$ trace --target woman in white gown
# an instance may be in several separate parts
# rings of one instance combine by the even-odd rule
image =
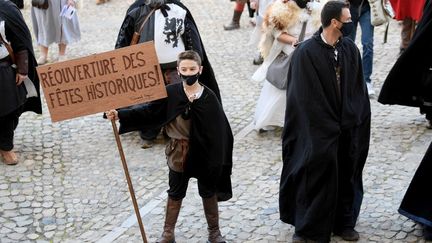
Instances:
[[[319,29],[320,23],[320,14],[324,1],[317,2],[308,0],[277,0],[268,7],[264,18],[263,29],[264,29],[259,46],[261,53],[265,59],[263,63],[252,76],[252,80],[260,82],[264,81],[260,96],[257,103],[254,120],[254,130],[271,130],[275,126],[283,128],[286,103],[286,90],[282,90],[275,87],[265,79],[267,72],[269,66],[282,50],[288,56],[294,49],[293,45],[297,43],[304,22],[307,22],[305,32],[304,39],[309,38],[313,33]]]

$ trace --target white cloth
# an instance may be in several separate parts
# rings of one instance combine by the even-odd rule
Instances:
[[[8,56],[9,54],[8,50],[7,50],[6,46],[1,43],[0,44],[0,59],[2,59]],[[6,38],[5,33],[5,23],[4,21],[0,21],[0,34],[5,42],[6,40],[7,42]]]
[[[36,39],[38,45],[41,45],[47,47],[53,43],[71,44],[80,40],[81,36],[77,13],[70,19],[64,17],[60,17],[60,13],[63,7],[63,6],[67,4],[67,0],[49,0],[49,6],[47,10],[32,7],[31,11],[33,27]]]
[[[281,43],[277,39],[283,32],[274,30],[272,34],[274,38],[273,44],[268,55],[264,60],[263,64],[256,70],[251,79],[258,82],[264,82],[263,85],[260,96],[257,103],[254,120],[254,129],[258,130],[268,126],[276,126],[283,127],[285,114],[286,100],[286,90],[281,90],[275,87],[266,80],[265,80],[268,68],[270,65],[279,54],[282,51],[288,55],[292,53],[294,47],[288,44]],[[298,38],[301,32],[304,21],[308,21],[305,32],[305,40],[311,37],[315,31],[317,31],[316,27],[312,25],[308,19],[309,14],[303,14],[298,23],[289,29],[288,29],[287,33]]]
[[[260,40],[262,32],[262,26],[264,19],[264,15],[267,9],[267,7],[275,0],[259,0],[258,10],[256,15],[255,18],[256,24],[251,34],[250,39],[248,44],[257,47],[258,44]]]
[[[175,62],[179,53],[183,52],[185,48],[183,41],[181,37],[185,30],[185,24],[186,10],[175,4],[166,4],[169,6],[170,10],[167,11],[168,16],[165,18],[160,10],[155,11],[155,16],[154,39],[155,47],[159,62],[162,64]]]
[[[255,112],[254,127],[255,130],[258,130],[267,126],[274,126],[283,127],[284,123],[285,112],[286,102],[286,90],[282,90],[275,87],[267,81],[264,81],[263,87],[259,98],[257,104]]]

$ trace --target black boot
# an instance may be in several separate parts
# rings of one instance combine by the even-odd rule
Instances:
[[[158,239],[157,243],[175,243],[175,227],[181,206],[182,202],[182,199],[178,200],[173,200],[172,198],[168,197],[166,209],[166,213],[164,226],[164,230],[161,237]]]
[[[234,12],[232,20],[228,25],[224,25],[224,30],[230,31],[229,30],[239,29],[240,27],[240,18],[242,14],[242,12],[236,11],[234,9]]]
[[[203,198],[203,202],[204,210],[206,218],[208,225],[208,230],[209,234],[207,243],[224,243],[226,242],[224,238],[223,238],[219,229],[219,220],[218,205],[217,196],[215,195],[209,198]]]
[[[432,241],[432,227],[426,226],[424,226],[423,230],[423,234],[424,240],[428,241]]]

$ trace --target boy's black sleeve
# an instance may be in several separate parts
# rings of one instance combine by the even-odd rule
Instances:
[[[160,127],[165,123],[167,114],[167,98],[159,100],[148,103],[142,104],[120,109],[118,111],[118,115],[120,122],[120,128],[119,132],[122,133],[143,129],[148,129]]]

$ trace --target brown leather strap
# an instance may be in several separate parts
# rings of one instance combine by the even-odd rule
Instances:
[[[13,64],[17,63],[16,62],[14,53],[12,48],[11,45],[6,42],[1,35],[0,33],[0,42],[5,46],[9,53],[10,57],[12,60]]]
[[[306,28],[307,26],[307,21],[303,22],[302,28],[300,33],[298,41],[301,42],[304,40]]]
[[[132,39],[130,45],[134,45],[138,43],[140,37],[146,23],[151,16],[156,10],[157,9],[153,8],[151,10],[145,18],[138,31],[135,31],[132,37]]]

